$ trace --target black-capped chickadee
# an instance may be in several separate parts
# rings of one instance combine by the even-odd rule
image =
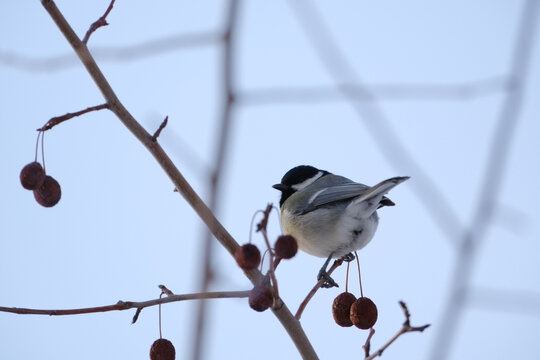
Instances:
[[[302,165],[291,169],[283,176],[281,183],[272,186],[281,192],[280,206],[281,210],[281,222],[284,233],[292,235],[296,239],[300,249],[314,256],[327,258],[318,275],[318,279],[325,278],[324,287],[338,286],[326,271],[330,259],[343,257],[347,262],[354,259],[352,252],[364,247],[373,237],[378,225],[378,216],[376,210],[384,206],[391,206],[396,205],[384,195],[394,187],[410,177],[396,177],[383,181],[372,187],[354,182],[351,180],[311,166]]]

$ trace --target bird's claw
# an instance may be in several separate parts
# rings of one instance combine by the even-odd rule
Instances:
[[[324,279],[324,281],[321,285],[322,288],[326,288],[339,287],[339,286],[330,276],[325,270],[324,272],[322,268],[317,277],[318,280]]]
[[[346,262],[350,262],[356,259],[355,258],[355,257],[353,253],[352,252],[347,254],[342,257],[342,260]]]

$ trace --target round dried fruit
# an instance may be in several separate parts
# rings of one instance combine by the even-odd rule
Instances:
[[[254,245],[249,243],[238,248],[235,252],[235,259],[240,267],[245,270],[251,270],[257,268],[260,262],[261,258],[260,252],[258,248]]]
[[[352,305],[350,311],[350,319],[355,326],[361,329],[371,329],[376,322],[378,315],[377,308],[373,301],[366,297],[361,297],[356,300]]]
[[[271,291],[267,286],[261,285],[256,285],[251,291],[249,297],[249,306],[256,311],[261,312],[266,310],[272,305],[273,301],[273,297]]]
[[[44,181],[40,187],[34,190],[34,194],[36,201],[40,204],[45,207],[51,207],[57,204],[61,197],[61,189],[59,183],[52,177],[47,175]]]
[[[162,338],[155,340],[152,345],[150,351],[150,360],[175,360],[175,349],[173,345],[169,340]]]
[[[20,174],[20,180],[22,185],[25,189],[32,190],[36,189],[42,185],[45,179],[45,172],[41,164],[35,161],[26,165],[22,170]]]
[[[339,326],[346,327],[351,327],[353,324],[350,318],[350,311],[352,304],[356,301],[356,297],[352,293],[344,292],[337,296],[334,300],[332,308],[333,316],[335,321]]]
[[[274,248],[277,256],[285,259],[289,259],[295,256],[296,252],[297,254],[298,247],[296,239],[290,235],[282,235],[277,238]]]

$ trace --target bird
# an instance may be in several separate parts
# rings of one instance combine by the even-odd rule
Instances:
[[[296,240],[300,249],[309,254],[327,259],[317,275],[318,280],[324,279],[321,287],[330,288],[338,285],[327,273],[328,264],[332,258],[341,258],[346,261],[351,261],[355,258],[352,252],[361,249],[371,241],[378,226],[379,219],[377,210],[383,207],[396,205],[384,195],[397,185],[407,180],[409,176],[394,177],[383,181],[371,187],[308,165],[299,165],[287,171],[279,183],[271,186],[281,192],[280,204],[282,229],[285,234],[293,236]]]

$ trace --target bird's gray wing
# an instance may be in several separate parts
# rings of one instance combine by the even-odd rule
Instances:
[[[384,181],[372,187],[357,183],[354,182],[339,184],[324,188],[315,193],[307,202],[306,206],[300,211],[303,214],[310,212],[322,206],[349,199],[355,198],[353,202],[360,202],[365,201],[377,196],[381,196],[385,194],[395,186],[409,178],[410,177],[396,177]]]
[[[301,215],[314,210],[322,206],[353,198],[362,194],[368,190],[369,186],[352,182],[350,183],[345,183],[323,188],[315,193],[308,199],[304,208],[300,210]]]

